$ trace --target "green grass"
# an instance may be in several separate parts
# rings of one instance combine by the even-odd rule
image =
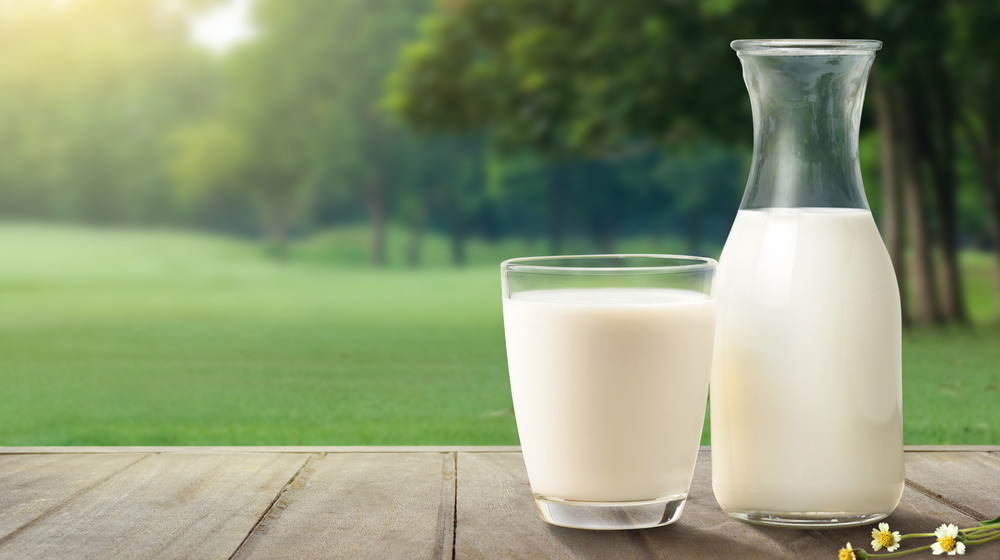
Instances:
[[[275,264],[261,258],[258,248],[230,241],[170,233],[132,233],[0,227],[0,318],[0,445],[258,444],[504,444],[516,441],[506,374],[496,268],[461,271],[375,272],[364,269],[339,270]]]
[[[904,440],[910,444],[1000,444],[1000,328],[994,326],[989,328],[941,330],[921,330],[904,335],[903,361],[904,381]]]
[[[368,240],[356,232],[331,232],[297,245],[290,264],[273,264],[258,245],[228,239],[175,232],[95,230],[46,226],[0,225],[0,445],[266,445],[515,444],[517,440],[505,364],[497,261],[504,256],[542,251],[511,242],[500,246],[474,242],[469,245],[470,267],[459,271],[447,267],[447,243],[439,238],[429,239],[427,269],[406,270],[394,240],[389,270],[376,271],[363,266],[335,266],[322,247],[343,257]],[[1000,326],[980,326],[973,330],[922,330],[907,334],[904,343],[906,443],[1000,443]],[[974,255],[965,269],[979,306],[992,305],[991,261]],[[651,251],[651,241],[633,240],[623,250]]]

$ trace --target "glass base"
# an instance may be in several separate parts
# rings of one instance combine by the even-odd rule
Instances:
[[[670,524],[678,519],[683,509],[686,499],[686,494],[654,500],[627,502],[602,502],[572,501],[536,495],[535,500],[540,516],[545,522],[562,527],[597,530],[623,530],[655,527]]]
[[[730,517],[752,524],[768,526],[798,528],[840,528],[866,525],[884,519],[890,513],[880,513],[858,514],[839,512],[758,512],[726,512]]]

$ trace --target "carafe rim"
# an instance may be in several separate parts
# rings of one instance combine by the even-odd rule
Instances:
[[[739,55],[776,56],[852,55],[872,54],[883,46],[880,40],[858,39],[743,39],[732,41],[730,45]]]

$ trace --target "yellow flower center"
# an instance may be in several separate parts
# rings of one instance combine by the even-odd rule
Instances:
[[[892,534],[888,531],[882,531],[876,535],[875,539],[881,547],[889,547],[895,544],[895,540]]]
[[[855,554],[853,550],[841,549],[839,552],[838,560],[856,560]]]
[[[956,538],[948,536],[937,539],[941,547],[944,551],[949,552],[955,550],[956,546]]]

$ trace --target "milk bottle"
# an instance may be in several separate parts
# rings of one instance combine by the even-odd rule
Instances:
[[[720,506],[732,517],[753,523],[797,527],[865,525],[889,515],[899,502],[903,487],[900,299],[893,268],[867,204],[858,163],[858,129],[866,81],[879,41],[734,41],[733,45],[742,63],[754,119],[754,156],[745,195],[719,262],[716,338],[711,383],[711,409],[713,488]]]

